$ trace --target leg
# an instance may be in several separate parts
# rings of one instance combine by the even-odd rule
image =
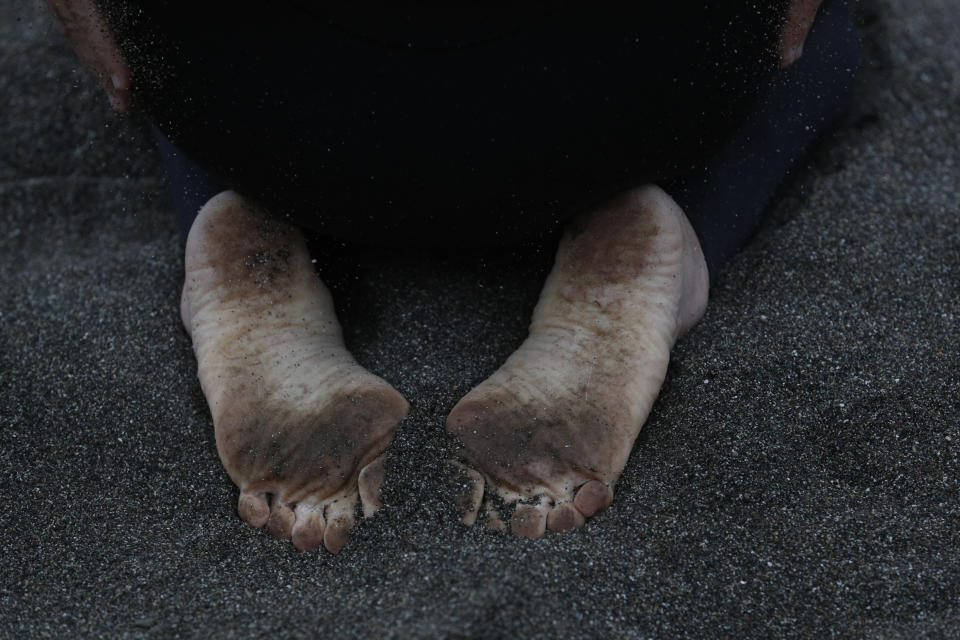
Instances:
[[[701,241],[710,274],[713,279],[753,234],[778,189],[801,162],[817,139],[824,136],[841,114],[851,92],[860,56],[853,18],[846,2],[824,2],[805,44],[803,56],[779,76],[760,98],[757,109],[734,134],[726,146],[697,169],[667,182],[664,187],[682,207]]]
[[[651,184],[623,195],[571,224],[560,245],[556,260],[533,315],[529,337],[498,371],[461,400],[448,416],[447,427],[463,443],[463,455],[471,467],[461,506],[465,523],[476,519],[481,481],[486,483],[491,526],[500,526],[507,516],[493,505],[500,500],[516,508],[509,522],[514,533],[537,538],[547,529],[561,530],[582,526],[584,519],[610,505],[613,487],[660,389],[674,341],[700,318],[707,302],[708,274],[699,243],[683,212],[665,192]]]
[[[752,233],[780,181],[837,116],[849,92],[858,56],[851,17],[845,3],[826,3],[807,41],[805,56],[784,72],[760,101],[760,107],[736,133],[730,143],[700,170],[672,182],[668,188],[683,204],[683,211],[663,192],[650,186],[612,202],[573,227],[564,239],[531,325],[530,337],[499,371],[467,396],[452,410],[447,426],[464,442],[464,455],[473,468],[460,475],[462,492],[457,502],[466,523],[473,523],[486,485],[489,508],[500,499],[519,505],[511,520],[512,529],[524,535],[540,536],[545,526],[554,530],[575,527],[612,499],[611,487],[620,473],[661,384],[673,340],[700,317],[707,298],[706,265],[713,276]],[[501,515],[494,512],[488,524],[502,527]],[[691,230],[691,221],[704,247]]]
[[[203,205],[215,195],[230,188],[224,183],[205,171],[181,150],[176,147],[154,124],[151,128],[158,153],[162,161],[165,171],[173,208],[183,241],[185,242],[196,218]]]
[[[301,234],[293,226],[267,217],[234,192],[222,192],[204,205],[190,231],[186,249],[186,277],[181,306],[183,322],[192,338],[200,381],[212,414],[219,455],[230,476],[240,489],[238,512],[244,521],[282,538],[290,538],[301,551],[323,545],[334,553],[346,543],[358,498],[368,516],[379,506],[380,456],[407,410],[407,403],[389,384],[360,367],[345,349],[329,293],[315,275]]]

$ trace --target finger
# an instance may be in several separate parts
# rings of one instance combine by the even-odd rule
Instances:
[[[112,107],[119,112],[127,111],[130,103],[131,72],[104,20],[92,0],[46,0],[64,36],[86,68],[90,71],[107,95]]]
[[[801,57],[805,40],[813,23],[822,0],[792,0],[787,12],[785,21],[781,33],[779,52],[780,58],[780,67],[785,68]]]
[[[123,113],[129,110],[130,104],[131,73],[121,57],[117,60],[112,60],[108,69],[98,80],[101,87],[106,93],[112,108],[119,113]]]

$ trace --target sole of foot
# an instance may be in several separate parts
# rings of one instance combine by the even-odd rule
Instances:
[[[464,523],[472,525],[483,511],[487,526],[535,539],[546,532],[580,528],[587,519],[612,504],[614,486],[662,385],[674,341],[701,318],[707,303],[709,279],[699,242],[683,211],[660,187],[649,185],[630,191],[574,221],[567,229],[533,315],[528,338],[503,366],[461,400],[448,415],[447,430],[459,439],[465,464],[456,472],[457,505]]]
[[[216,195],[202,208],[190,232],[185,253],[186,276],[181,303],[182,321],[191,337],[198,364],[199,379],[212,415],[218,453],[229,475],[240,490],[238,513],[246,523],[292,541],[300,551],[324,546],[336,554],[348,541],[358,501],[367,517],[380,507],[379,491],[383,478],[383,453],[408,409],[405,399],[385,381],[361,367],[345,349],[330,295],[315,273],[303,237],[295,227],[266,215],[235,191]]]

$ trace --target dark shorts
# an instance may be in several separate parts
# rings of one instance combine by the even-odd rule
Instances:
[[[577,17],[571,9],[519,16],[497,31],[498,21],[440,39],[438,30],[364,25],[357,17],[302,15],[303,24],[266,25],[247,51],[237,51],[236,33],[251,28],[240,18],[223,35],[157,22],[176,54],[161,64],[141,59],[148,82],[137,87],[137,98],[153,117],[184,228],[208,196],[231,187],[301,225],[342,239],[397,244],[495,244],[552,232],[568,217],[620,191],[652,180],[663,184],[688,212],[714,273],[748,237],[777,186],[841,110],[859,58],[850,12],[843,2],[827,3],[823,8],[800,61],[781,73],[775,70],[771,50],[777,31],[749,16],[726,31],[720,16],[680,23],[685,29],[667,28],[683,17],[672,14],[634,29],[612,15]]]

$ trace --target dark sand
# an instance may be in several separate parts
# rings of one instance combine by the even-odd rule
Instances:
[[[291,545],[243,525],[235,514],[236,491],[220,466],[188,339],[177,321],[182,253],[157,162],[134,121],[114,116],[47,21],[42,2],[2,0],[0,78],[0,301],[0,637],[560,637],[956,637],[960,623],[960,232],[957,200],[960,193],[960,10],[955,0],[876,0],[863,4],[866,67],[847,122],[799,171],[761,234],[720,278],[705,319],[677,347],[665,387],[619,484],[613,507],[578,532],[531,542],[460,527],[443,500],[438,465],[451,449],[441,430],[446,411],[520,342],[552,248],[525,259],[509,254],[480,258],[361,253],[339,257],[343,265],[328,269],[353,349],[362,362],[397,386],[414,407],[395,439],[386,492],[387,509],[357,528],[352,544],[338,556],[296,553]]]

